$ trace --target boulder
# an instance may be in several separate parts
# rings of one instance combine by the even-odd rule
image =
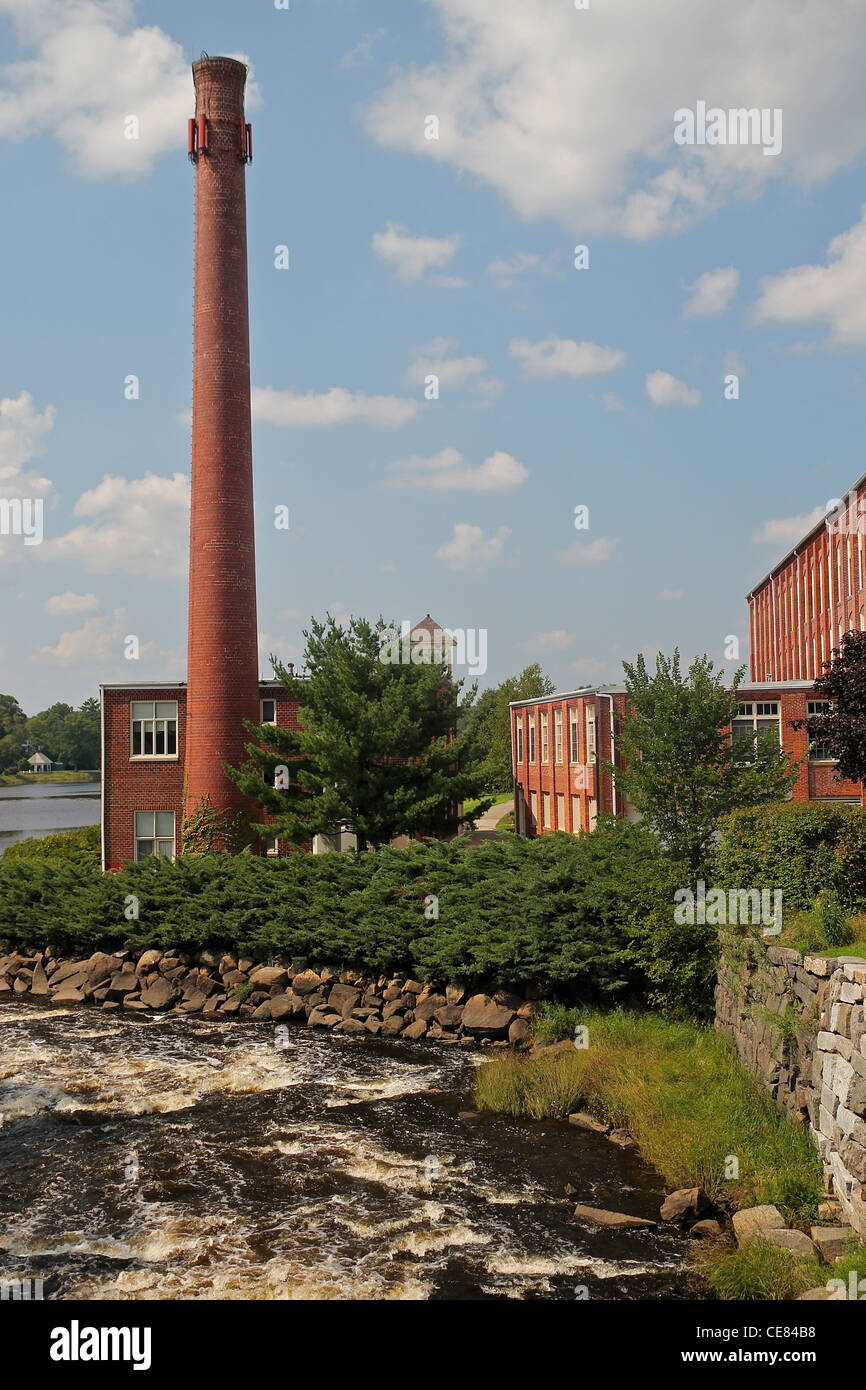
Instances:
[[[235,997],[229,997],[221,1006],[219,1012],[224,1015],[236,1015],[239,1011],[241,1007],[241,1002],[239,998]]]
[[[637,1147],[636,1142],[626,1128],[615,1128],[609,1132],[608,1137],[610,1141],[622,1149],[633,1149]]]
[[[124,970],[117,973],[111,977],[108,986],[107,998],[122,1002],[127,994],[137,993],[141,985],[141,981],[138,975],[132,970]]]
[[[137,969],[142,972],[146,973],[158,967],[163,957],[162,952],[157,949],[148,949],[143,952],[137,963]]]
[[[304,995],[308,995],[313,993],[318,990],[321,984],[321,978],[315,971],[307,970],[296,975],[292,982],[292,989],[295,994]]]
[[[406,1014],[409,1006],[404,999],[399,998],[387,1002],[382,1009],[382,1014],[383,1020],[387,1020],[393,1016]]]
[[[464,986],[455,983],[451,983],[446,988],[446,1002],[450,1005],[457,1005],[462,1004],[466,996],[466,990]]]
[[[237,969],[237,963],[236,958],[229,954],[224,954],[221,958],[218,967],[219,973],[222,977],[229,972]]]
[[[397,983],[392,983],[384,991],[383,996],[384,1002],[389,1002],[399,1000],[402,992],[401,984]]]
[[[576,1127],[601,1134],[606,1134],[608,1129],[606,1125],[591,1115],[585,1112],[576,1112],[568,1115],[568,1122]]]
[[[272,1001],[268,999],[258,1005],[252,1016],[254,1020],[261,1021],[265,1021],[272,1018]]]
[[[71,976],[86,973],[86,963],[75,960],[68,960],[60,963],[57,968],[52,974],[51,979],[52,988]]]
[[[443,1028],[455,1029],[459,1027],[463,1016],[463,1006],[448,1004],[436,1010],[434,1017],[435,1021]]]
[[[381,1020],[375,1017],[369,1017],[364,1024],[365,1029],[374,1036],[380,1034],[383,1028],[383,1025]]]
[[[207,996],[202,992],[197,992],[185,997],[184,1001],[177,1006],[177,1011],[184,1013],[198,1013],[202,1011],[207,1000]]]
[[[774,1229],[784,1229],[787,1223],[774,1205],[763,1205],[737,1211],[733,1217],[733,1227],[738,1246],[742,1248],[755,1238],[765,1235],[767,1231]]]
[[[821,1257],[826,1263],[830,1264],[837,1258],[847,1252],[850,1243],[854,1237],[854,1233],[850,1227],[842,1226],[831,1226],[827,1227],[811,1226],[811,1238],[820,1253]]]
[[[338,983],[333,985],[328,995],[327,1004],[329,1008],[341,1014],[344,1018],[350,1016],[361,996],[359,990],[346,983]]]
[[[417,1019],[404,1028],[402,1036],[414,1040],[424,1037],[427,1031],[427,1023],[424,1019]]]
[[[225,972],[222,978],[222,983],[225,988],[233,989],[244,983],[247,977],[244,973],[236,969]]]
[[[346,1034],[366,1034],[367,1030],[364,1023],[350,1016],[348,1017],[343,1017],[339,1023],[335,1027],[334,1031]]]
[[[818,1301],[833,1299],[833,1292],[825,1286],[818,1286],[796,1296],[795,1301]]]
[[[29,992],[30,987],[31,973],[28,971],[21,971],[14,980],[13,989],[16,994],[23,994]]]
[[[283,994],[270,999],[270,1017],[275,1020],[291,1017],[295,1016],[296,1004],[291,995]],[[303,1005],[300,1003],[300,1011],[303,1012]]]
[[[66,981],[61,984],[60,988],[52,992],[51,998],[55,1001],[61,1003],[77,1003],[84,1002],[84,995],[81,989],[76,987],[74,983]]]
[[[395,1014],[383,1021],[382,1028],[382,1032],[384,1036],[395,1036],[402,1032],[404,1028],[404,1018],[399,1014]]]
[[[312,1011],[309,1016],[307,1021],[310,1027],[319,1027],[334,1028],[337,1024],[341,1022],[341,1015],[324,1007],[320,1007]]]
[[[104,952],[95,952],[89,959],[86,965],[87,983],[92,986],[98,985],[115,973],[118,966],[118,959]]]
[[[218,968],[221,958],[220,954],[210,949],[206,948],[198,953],[195,959],[199,965],[214,969]]]
[[[706,1193],[699,1187],[677,1190],[667,1196],[661,1208],[660,1215],[663,1221],[682,1223],[691,1222],[700,1217],[711,1205]]]
[[[261,966],[251,972],[249,978],[254,990],[263,990],[267,992],[275,985],[285,987],[288,982],[288,972],[284,968],[273,966]]]
[[[518,1045],[524,1041],[530,1031],[530,1022],[525,1018],[518,1017],[510,1024],[508,1032],[508,1042],[513,1045]]]
[[[167,1008],[177,999],[177,992],[171,982],[164,978],[160,978],[152,985],[142,990],[141,1001],[146,1007],[156,1010],[162,1010]]]
[[[34,968],[30,986],[30,992],[35,996],[47,996],[49,993],[49,988],[48,979],[41,963]]]
[[[447,1002],[445,996],[437,993],[432,993],[425,999],[415,1005],[414,1012],[416,1020],[421,1020],[428,1022],[433,1018],[437,1010],[445,1006]]]
[[[763,1238],[767,1243],[787,1250],[792,1254],[806,1258],[815,1259],[820,1258],[818,1249],[814,1242],[801,1231],[793,1229],[770,1229],[764,1233]]]
[[[418,995],[422,993],[425,987],[423,983],[408,978],[403,985],[403,991],[414,995]]]
[[[690,1227],[688,1234],[690,1238],[697,1239],[709,1239],[718,1237],[722,1235],[722,1227],[719,1222],[711,1218],[706,1218],[698,1221]]]
[[[471,997],[463,1008],[462,1020],[464,1031],[474,1035],[504,1036],[515,1017],[516,1012],[513,1008],[497,1004],[487,995],[479,994]]]
[[[208,997],[204,1005],[203,1010],[203,1015],[211,1015],[217,1012],[220,1006],[226,999],[225,994],[213,994]]]
[[[658,1225],[655,1221],[579,1204],[574,1209],[574,1220],[591,1221],[606,1227],[617,1228],[638,1227],[654,1228]]]

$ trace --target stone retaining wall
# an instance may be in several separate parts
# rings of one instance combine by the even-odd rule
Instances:
[[[44,949],[15,948],[0,940],[0,1000],[18,996],[66,1005],[90,1003],[107,1011],[193,1013],[216,1019],[235,1018],[286,1023],[294,1021],[343,1033],[454,1043],[464,1039],[502,1045],[519,1044],[528,1034],[536,1003],[506,992],[471,995],[460,983],[443,986],[411,980],[404,972],[369,980],[352,970],[337,974],[324,966],[312,969],[289,963],[266,964],[218,950],[203,949],[195,953],[149,949],[96,952],[84,959],[65,956],[49,946]]]
[[[724,940],[716,990],[716,1028],[733,1039],[741,1063],[761,1080],[780,1108],[810,1126],[824,1165],[827,1190],[836,1197],[848,1222],[866,1241],[866,1010],[864,1006],[866,960],[855,956],[801,955],[794,949],[770,945],[756,938],[730,936]]]

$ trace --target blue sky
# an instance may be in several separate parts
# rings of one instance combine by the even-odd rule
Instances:
[[[487,630],[488,685],[538,659],[560,686],[617,679],[637,651],[710,652],[721,664],[726,636],[737,634],[747,660],[747,590],[863,471],[863,350],[866,343],[866,98],[857,59],[866,38],[866,10],[823,11],[801,0],[739,0],[711,11],[686,0],[593,0],[585,12],[562,0],[293,0],[288,11],[268,3],[0,0],[0,152],[4,331],[0,340],[0,497],[45,499],[43,544],[0,534],[0,685],[32,713],[59,698],[77,704],[105,680],[184,679],[194,176],[186,158],[186,119],[193,109],[189,62],[203,50],[247,56],[255,158],[247,181],[261,651],[297,660],[310,615],[353,613]],[[673,111],[708,105],[782,110],[784,139],[777,157],[756,146],[676,146]],[[724,377],[739,375],[739,400],[725,400]],[[290,531],[272,525],[278,505],[290,507]],[[574,246],[589,246],[589,268],[574,269]],[[574,530],[574,508],[589,507],[589,529]],[[123,397],[128,374],[140,378],[139,400]],[[439,399],[423,397],[428,374],[439,375]],[[424,138],[426,116],[439,117],[439,140]],[[139,660],[123,657],[128,635],[139,638]],[[274,268],[279,245],[289,246],[290,269]],[[125,138],[127,116],[138,116],[139,139]]]

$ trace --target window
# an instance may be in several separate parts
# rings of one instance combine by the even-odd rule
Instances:
[[[575,835],[580,832],[581,824],[580,797],[572,795],[571,800],[572,822],[572,831]]]
[[[596,717],[595,708],[591,706],[586,709],[585,717],[586,731],[587,765],[593,765],[596,760]]]
[[[565,798],[564,794],[557,794],[556,801],[556,830],[565,830]]]
[[[165,758],[177,757],[177,702],[131,702],[131,757],[136,758],[142,757]]]
[[[542,763],[547,763],[549,760],[549,713],[545,710],[541,716],[541,753]]]
[[[814,741],[809,753],[809,762],[834,761],[831,756],[823,739],[818,738]],[[807,705],[807,717],[819,716],[828,713],[830,702],[826,700],[808,700]]]
[[[516,760],[518,764],[523,762],[523,715],[521,714],[516,717]]]
[[[554,712],[554,739],[555,763],[563,763],[563,718],[561,709]]]
[[[529,762],[533,765],[536,761],[536,722],[535,713],[529,715],[529,724],[528,728],[529,740]]]
[[[543,825],[544,830],[551,828],[551,798],[550,793],[545,792],[543,795],[543,814],[544,818]]]
[[[754,749],[756,737],[773,731],[777,739],[781,742],[778,702],[747,702],[738,704],[738,712],[731,726],[731,737],[733,747],[740,752]]]
[[[591,798],[589,802],[589,831],[592,832],[596,829],[598,821],[598,803],[596,798]]]
[[[532,829],[537,828],[538,796],[537,792],[533,791],[530,794],[530,802],[531,824]]]
[[[276,702],[274,698],[260,700],[260,721],[262,725],[276,725]]]
[[[573,707],[569,712],[570,763],[577,763],[580,761],[579,752],[579,710]]]
[[[279,850],[279,841],[274,837],[266,837],[264,841],[265,853],[266,857],[274,857],[278,856]]]
[[[175,813],[171,811],[142,811],[134,813],[135,843],[135,860],[140,861],[154,855],[159,855],[173,859],[175,847]]]

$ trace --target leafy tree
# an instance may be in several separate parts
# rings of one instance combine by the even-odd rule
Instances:
[[[78,710],[63,702],[58,702],[26,721],[26,736],[33,752],[37,749],[53,760],[75,768],[96,768],[99,764],[99,701],[91,697],[84,701]]]
[[[23,746],[26,739],[26,716],[14,696],[0,694],[0,770],[9,769],[16,769],[23,755]]]
[[[379,659],[391,630],[380,618],[375,625],[354,617],[344,631],[329,614],[325,623],[313,620],[306,636],[306,675],[298,678],[272,657],[276,677],[299,703],[299,729],[246,726],[257,742],[246,745],[251,760],[240,769],[225,769],[241,790],[276,817],[276,826],[261,824],[258,830],[301,846],[318,833],[332,833],[340,821],[350,821],[359,838],[359,846],[377,848],[399,834],[437,835],[456,830],[456,804],[482,791],[481,754],[471,727],[458,731],[462,682],[453,683],[444,663],[419,659],[408,663]],[[475,816],[491,803],[481,803]]]
[[[536,662],[524,668],[518,675],[509,678],[496,687],[483,692],[474,706],[471,715],[471,725],[481,746],[486,750],[484,765],[485,790],[496,792],[510,790],[512,783],[512,758],[510,702],[549,695],[555,692],[555,685]]]
[[[821,741],[828,757],[837,760],[836,774],[838,778],[861,782],[866,781],[866,632],[852,631],[842,635],[840,649],[833,649],[831,662],[825,663],[825,673],[815,681],[814,694],[828,700],[826,712],[793,722],[793,728],[805,728],[810,741]]]
[[[655,676],[649,674],[642,654],[633,666],[623,662],[630,707],[617,739],[625,766],[611,771],[648,828],[658,835],[668,855],[699,875],[711,868],[715,836],[720,818],[732,809],[785,799],[792,787],[798,770],[772,731],[732,746],[730,725],[737,712],[737,689],[745,672],[737,671],[730,692],[724,688],[724,673],[713,670],[713,662],[706,656],[696,657],[683,677],[678,649],[670,660],[658,653]]]

